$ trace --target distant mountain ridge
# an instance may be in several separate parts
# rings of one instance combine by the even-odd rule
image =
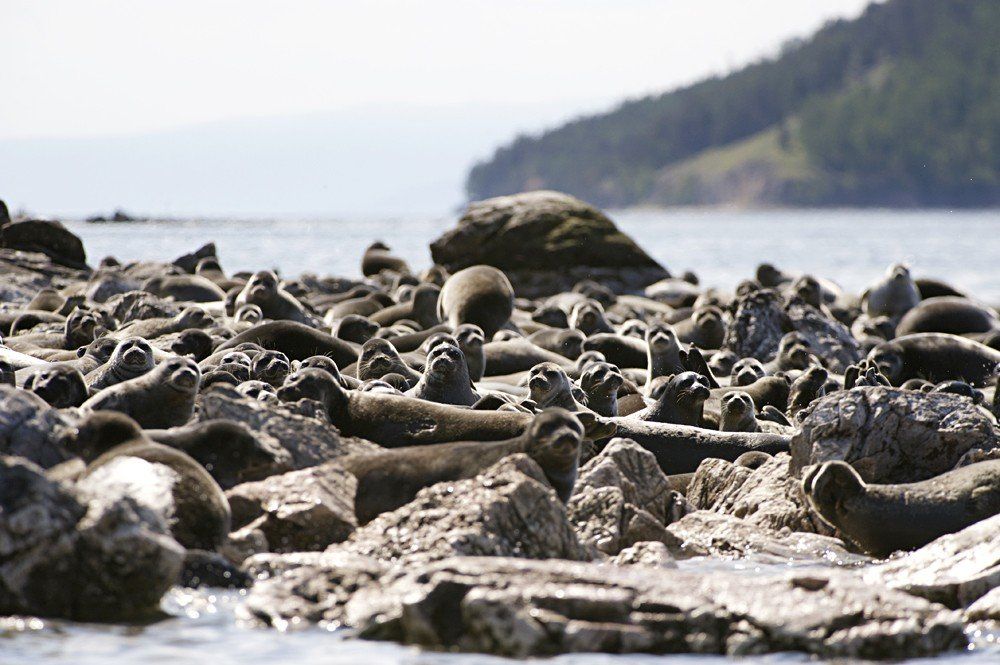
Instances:
[[[857,20],[831,22],[811,37],[785,46],[777,57],[671,92],[625,103],[608,113],[582,118],[536,136],[521,136],[472,168],[466,180],[467,196],[476,199],[539,188],[558,189],[606,207],[701,204],[792,205],[983,206],[1000,205],[1000,6],[995,0],[891,0],[869,6]]]

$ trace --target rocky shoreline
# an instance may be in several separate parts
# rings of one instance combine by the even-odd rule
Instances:
[[[212,243],[169,262],[128,262],[107,256],[92,268],[80,239],[54,220],[0,219],[0,614],[118,623],[156,620],[163,595],[176,585],[247,589],[236,614],[243,625],[289,630],[315,625],[434,650],[485,653],[521,658],[572,653],[683,653],[740,656],[791,651],[829,658],[901,659],[963,651],[976,629],[996,632],[1000,622],[1000,457],[995,390],[1000,321],[994,311],[940,281],[916,278],[896,267],[863,294],[848,294],[820,276],[789,275],[770,265],[728,291],[702,287],[693,273],[675,278],[593,207],[560,193],[536,192],[473,204],[453,229],[431,244],[435,266],[418,273],[378,242],[361,259],[363,278],[225,273]],[[693,560],[785,564],[754,574],[686,565]],[[357,510],[363,495],[384,507],[371,518]],[[731,393],[749,396],[750,413],[737,413]],[[546,413],[566,426],[549,434]]]

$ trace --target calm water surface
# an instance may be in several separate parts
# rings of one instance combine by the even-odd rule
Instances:
[[[617,223],[659,261],[676,272],[693,268],[706,284],[727,287],[752,274],[757,263],[767,260],[787,270],[807,271],[839,281],[846,288],[858,291],[881,274],[887,264],[900,260],[910,263],[916,275],[940,276],[992,303],[1000,303],[1000,280],[994,266],[1000,258],[999,212],[789,211],[750,212],[679,210],[666,212],[629,211],[613,214]],[[163,603],[173,618],[147,627],[96,626],[47,621],[8,622],[0,625],[0,665],[11,663],[133,664],[206,662],[215,665],[269,665],[274,663],[486,665],[511,662],[493,657],[428,653],[396,645],[351,640],[317,628],[289,634],[237,626],[233,613],[242,596],[174,590]],[[120,225],[69,224],[83,238],[92,263],[109,254],[122,259],[171,259],[211,239],[217,243],[223,267],[231,271],[274,267],[291,276],[305,271],[358,277],[362,249],[374,239],[384,239],[417,269],[430,264],[427,244],[454,223],[453,216],[434,219],[216,220]],[[670,662],[722,663],[721,658],[572,655],[545,661],[565,665],[633,665]],[[972,635],[976,646],[966,653],[948,655],[929,662],[965,665],[1000,662],[999,634]],[[698,561],[682,564],[707,571],[727,567],[754,574],[762,568],[748,563]],[[809,660],[797,654],[778,654],[752,662],[798,663]]]

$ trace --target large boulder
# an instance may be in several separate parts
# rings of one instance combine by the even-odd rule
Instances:
[[[54,262],[64,266],[79,269],[87,269],[86,256],[83,244],[79,237],[68,230],[62,223],[52,220],[28,219],[10,223],[0,228],[0,247],[29,252],[39,252],[46,255]]]
[[[327,551],[347,552],[384,561],[426,561],[458,556],[499,556],[590,560],[600,555],[579,541],[567,518],[566,510],[549,484],[540,467],[526,455],[519,454],[505,458],[474,478],[452,482],[443,482],[421,490],[412,502],[394,511],[383,514],[355,532],[346,542],[331,546]]]
[[[76,425],[64,412],[54,409],[33,393],[7,385],[0,385],[0,455],[9,455],[22,457],[44,468],[50,468],[73,457],[66,445]]]
[[[600,210],[572,196],[552,191],[535,191],[500,197],[472,203],[458,222],[458,226],[447,232],[431,244],[431,253],[435,262],[453,272],[477,264],[491,265],[504,270],[520,297],[537,297],[568,290],[581,279],[595,279],[618,292],[640,291],[647,285],[669,276],[668,272],[626,235]]]
[[[168,524],[129,496],[108,492],[74,491],[46,477],[40,468],[20,458],[0,457],[0,614],[30,614],[86,621],[128,621],[153,617],[163,594],[177,581],[184,559],[184,549],[169,535]]]
[[[997,434],[991,418],[968,399],[948,393],[927,393],[882,387],[861,387],[846,391],[839,391],[814,402],[791,443],[792,471],[797,476],[805,466],[835,460],[849,462],[867,483],[907,483],[927,479],[953,469],[970,450],[988,451],[998,446]]]
[[[263,480],[237,485],[226,492],[233,515],[233,528],[240,528],[251,524],[265,535],[270,552],[285,552],[322,550],[331,544],[344,541],[357,527],[354,510],[355,478],[334,462],[270,477]]]
[[[732,656],[794,651],[839,658],[906,658],[965,648],[968,643],[960,619],[938,604],[864,581],[858,575],[834,569],[763,574],[716,570],[708,574],[641,565],[617,567],[604,564],[488,557],[454,557],[442,561],[408,564],[380,574],[376,565],[361,560],[311,561],[254,586],[242,611],[257,621],[278,627],[315,622],[353,628],[362,638],[390,640],[445,651],[483,652],[521,658],[577,652],[726,654]]]
[[[791,475],[789,454],[780,453],[755,468],[734,464],[725,460],[710,458],[701,463],[689,483],[686,496],[694,508],[732,515],[753,524],[776,530],[788,529],[795,531],[832,535],[832,530],[809,509],[801,485],[801,480]]]

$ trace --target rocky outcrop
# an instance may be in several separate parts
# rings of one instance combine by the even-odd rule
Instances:
[[[654,456],[633,441],[615,438],[602,451],[582,467],[574,492],[567,507],[570,521],[582,541],[609,555],[616,555],[624,548],[646,541],[652,541],[678,546],[679,542],[666,531],[665,525],[687,512],[686,500],[680,494],[671,490],[669,482],[659,467]]]
[[[173,301],[169,301],[144,291],[134,290],[112,296],[104,302],[103,309],[122,324],[138,320],[143,320],[153,318],[172,318],[181,313],[182,308]]]
[[[65,414],[53,408],[33,393],[6,385],[0,385],[0,455],[9,455],[22,457],[44,468],[48,468],[72,458],[65,445],[74,425]]]
[[[503,459],[475,478],[453,482],[440,483],[420,491],[414,501],[394,511],[383,514],[357,531],[344,543],[332,546],[328,551],[342,551],[390,562],[436,560],[454,556],[501,556],[579,560],[591,560],[598,554],[581,543],[567,519],[566,510],[547,481],[540,467],[526,455],[518,454]]]
[[[87,272],[66,267],[52,262],[45,254],[0,248],[0,302],[11,305],[26,305],[43,288],[48,287],[61,288],[75,281],[87,279]]]
[[[79,269],[88,269],[85,252],[82,241],[61,223],[53,220],[25,219],[0,227],[0,247],[4,248],[30,252],[39,252],[46,255],[54,262],[63,266]]]
[[[727,328],[722,347],[732,351],[740,358],[752,357],[764,362],[772,360],[777,353],[781,337],[786,333],[791,331],[791,322],[782,307],[781,298],[777,292],[769,289],[760,289],[743,296],[738,299],[733,320]]]
[[[45,477],[40,468],[20,458],[0,457],[0,556],[0,614],[30,614],[90,621],[130,621],[153,615],[161,597],[178,578],[184,558],[184,549],[169,535],[168,526],[130,497],[113,493],[87,492],[77,496],[67,488]]]
[[[809,343],[810,348],[822,361],[825,367],[834,373],[843,374],[847,367],[860,361],[862,357],[860,346],[847,327],[840,322],[827,317],[820,311],[797,296],[791,296],[785,307],[785,312],[794,330],[800,333]]]
[[[967,645],[960,620],[940,606],[907,594],[864,582],[856,575],[837,570],[755,575],[719,570],[709,575],[645,566],[614,567],[602,564],[487,557],[457,557],[442,561],[401,566],[381,575],[374,565],[360,561],[304,564],[252,589],[245,610],[255,620],[279,627],[293,626],[295,620],[351,627],[363,638],[397,641],[442,650],[483,652],[521,658],[573,652],[726,654],[732,656],[794,650],[834,658],[898,658],[928,655]]]
[[[434,262],[453,272],[477,264],[492,265],[505,271],[519,297],[538,297],[568,290],[581,279],[595,279],[618,293],[640,291],[647,285],[669,276],[668,272],[647,254],[600,210],[569,195],[551,191],[534,191],[471,203],[455,228],[448,231],[430,245]]]
[[[864,573],[865,579],[873,583],[882,584],[952,607],[965,607],[1000,586],[1000,514],[972,525],[956,533],[944,536],[911,553],[867,569]]]
[[[622,549],[618,554],[608,560],[608,564],[619,566],[640,565],[667,568],[677,568],[677,564],[667,545],[659,541],[643,541]]]
[[[216,386],[200,397],[199,420],[225,419],[243,423],[252,431],[261,443],[269,448],[287,451],[292,469],[305,469],[350,454],[377,452],[381,448],[374,444],[360,439],[342,436],[323,414],[314,411],[309,415],[303,415],[292,410],[292,405],[266,403],[245,397],[227,386]]]
[[[703,461],[689,483],[686,495],[691,504],[697,508],[739,517],[749,523],[778,531],[785,528],[795,531],[832,535],[831,529],[810,511],[801,488],[801,480],[790,474],[790,455],[780,453],[756,468],[750,468],[719,459],[710,458]]]
[[[310,468],[270,477],[264,480],[237,485],[226,492],[232,512],[234,529],[249,525],[261,531],[266,538],[269,550],[275,552],[288,552],[322,550],[349,537],[357,526],[354,511],[355,477],[333,462]]]
[[[849,462],[868,483],[906,483],[927,479],[954,468],[964,455],[974,449],[989,451],[997,446],[997,434],[989,416],[977,408],[970,400],[947,393],[924,393],[884,387],[863,387],[845,391],[839,391],[814,402],[791,443],[792,472],[797,475],[805,466],[833,460]]]
[[[667,527],[668,532],[681,542],[681,547],[672,551],[677,557],[711,556],[729,558],[752,558],[758,562],[783,563],[793,560],[814,562],[818,558],[834,564],[851,564],[867,561],[867,557],[850,552],[842,541],[836,538],[813,533],[795,532],[786,529],[776,531],[730,515],[703,510],[690,513]]]

